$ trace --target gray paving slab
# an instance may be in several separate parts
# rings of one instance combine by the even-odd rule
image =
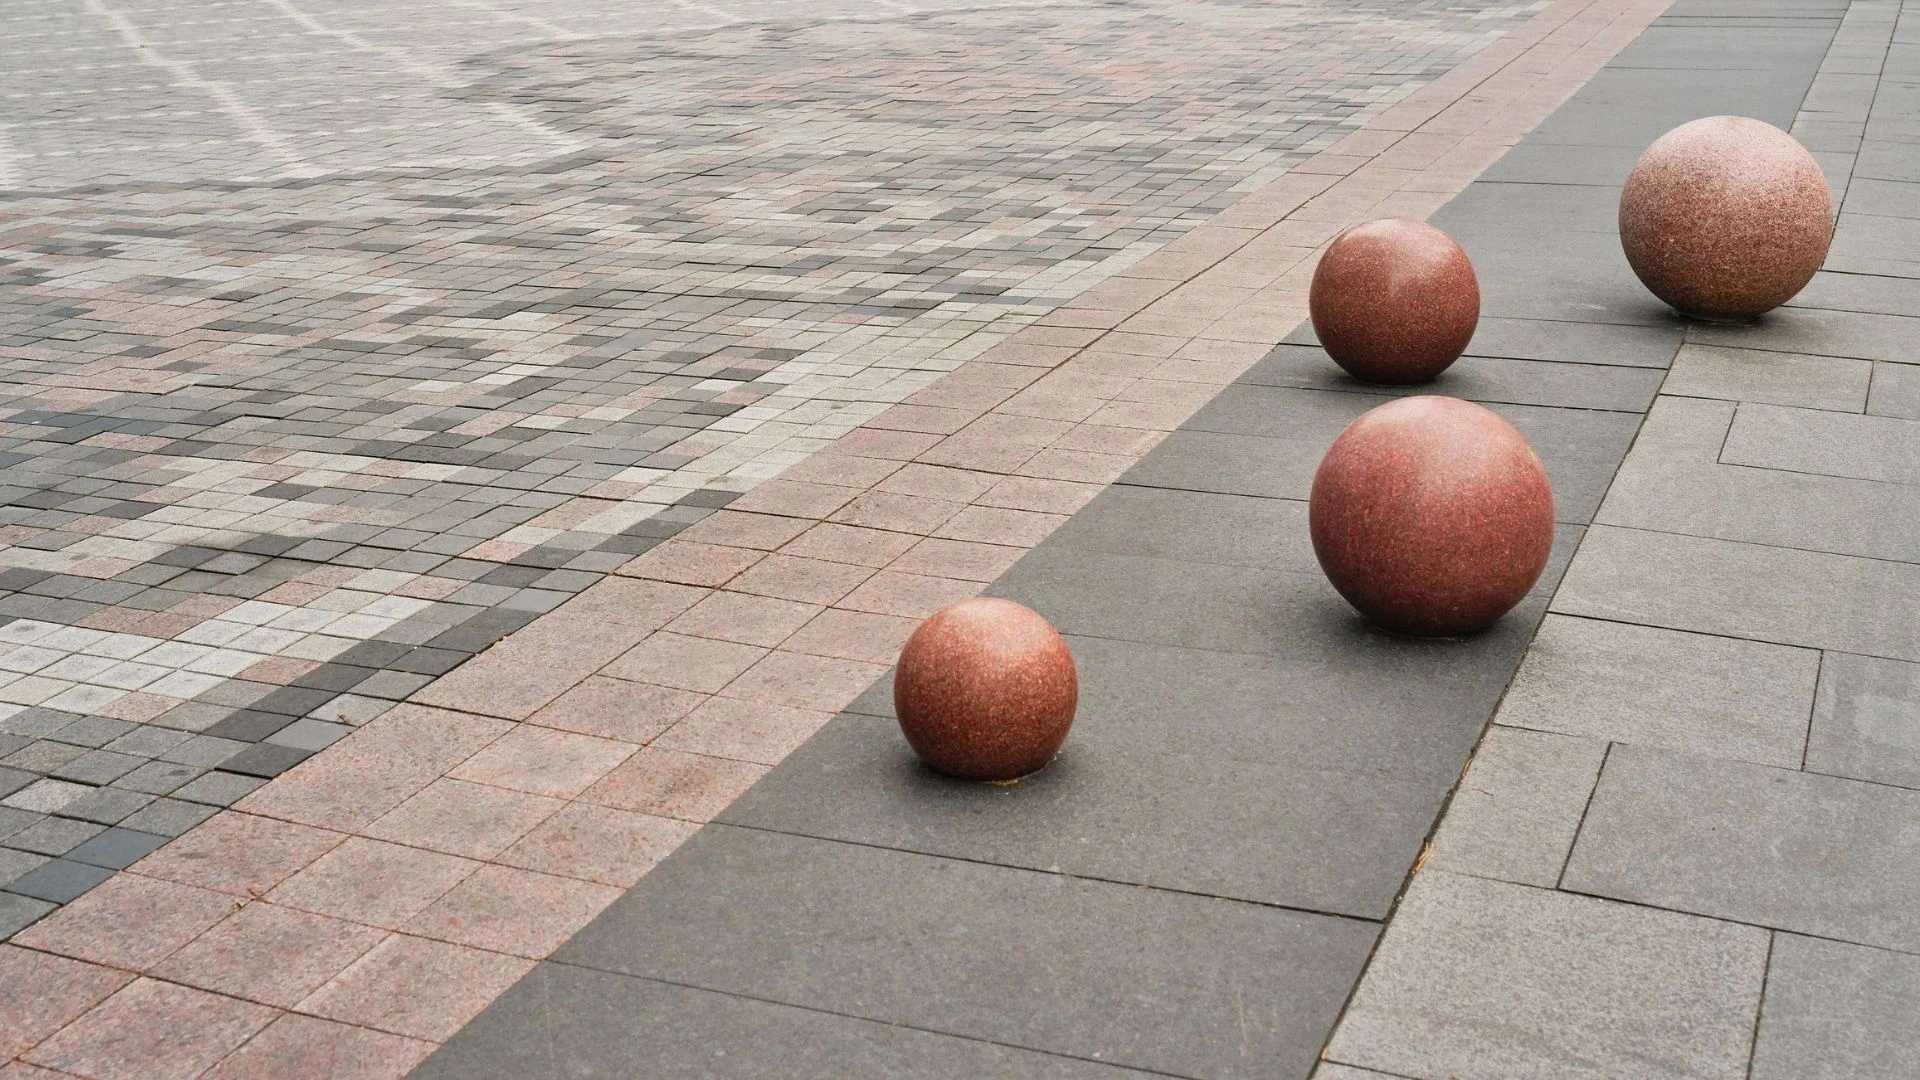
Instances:
[[[1482,179],[1507,183],[1524,183],[1566,185],[1588,185],[1618,190],[1624,183],[1642,148],[1629,146],[1575,146],[1524,141],[1511,149],[1483,173]]]
[[[1397,641],[1365,642],[1330,655],[1318,678],[1302,681],[1289,661],[1071,636],[1083,691],[1071,739],[1048,769],[1009,788],[955,783],[918,766],[891,717],[847,713],[834,720],[720,816],[734,824],[1366,917],[1383,916],[1506,675],[1510,658],[1399,650]]]
[[[1858,359],[1686,344],[1680,350],[1660,392],[1666,394],[1858,413],[1865,411],[1874,364]]]
[[[1790,126],[1818,65],[1818,55],[1802,52],[1797,66],[1784,62],[1768,70],[1634,67],[1609,67],[1601,71],[1564,106],[1527,136],[1536,143],[1643,148],[1675,126],[1701,117],[1732,114],[1753,116],[1783,128]]]
[[[1557,884],[1608,747],[1603,741],[1504,726],[1497,722],[1487,730],[1442,819],[1425,867],[1552,889]]]
[[[1920,869],[1920,792],[1841,778],[1619,745],[1609,755],[1562,882],[1566,889],[1789,931],[1908,951],[1920,950],[1920,910],[1909,902],[1912,881]]]
[[[554,955],[555,961],[1110,1063],[1207,1077],[1306,1075],[1375,936],[1374,924],[1228,901],[712,824],[695,836]]]
[[[1915,361],[1912,343],[1920,338],[1920,318],[1911,312],[1891,314],[1860,311],[1841,311],[1810,307],[1782,307],[1751,324],[1703,324],[1690,330],[1688,339],[1691,343],[1910,363]]]
[[[1920,1074],[1920,1037],[1910,1019],[1920,1011],[1920,956],[1783,933],[1775,935],[1769,966],[1765,1007],[1758,1030],[1751,1075],[1756,1080],[1815,1078],[1822,1080],[1863,1080]]]
[[[1659,747],[1792,768],[1802,762],[1821,662],[1818,651],[1599,620],[1550,615],[1542,623],[1497,714],[1500,723],[1607,741]]]
[[[465,1027],[410,1075],[425,1080],[482,1076],[668,1076],[698,1080],[757,1078],[955,1080],[985,1076],[1027,1076],[1063,1080],[1098,1080],[1153,1075],[1104,1064],[1034,1051],[563,964],[543,963],[494,1002],[478,1022]],[[542,1039],[524,1039],[495,1020],[539,1015],[547,1026]]]
[[[1920,419],[1920,366],[1883,362],[1874,365],[1871,387],[1866,412],[1875,415]]]
[[[1920,789],[1920,664],[1831,652],[1824,653],[1805,766],[1811,771]]]
[[[1920,483],[1920,420],[1842,413],[1759,404],[1741,405],[1736,413],[1719,459],[1725,463],[1760,468],[1906,484]]]
[[[1904,562],[1920,562],[1920,538],[1905,523],[1920,511],[1920,489],[1871,481],[1719,464],[1719,455],[1735,413],[1733,403],[1664,397],[1654,404],[1596,519],[1604,524]]]
[[[1744,1078],[1765,973],[1767,933],[1760,929],[1429,869],[1416,876],[1328,1048],[1327,1059],[1411,1077],[1455,1076]]]
[[[1884,600],[1891,596],[1915,595],[1920,588],[1920,567],[1899,563],[1606,526],[1590,528],[1553,601],[1553,612],[1794,645],[1920,661],[1920,627]]]
[[[1671,314],[1658,325],[1640,326],[1491,316],[1484,312],[1469,347],[1470,355],[1652,368],[1668,368],[1682,340],[1681,326]]]

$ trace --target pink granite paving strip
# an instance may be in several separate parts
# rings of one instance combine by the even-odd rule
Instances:
[[[1424,217],[1461,190],[1665,10],[1667,0],[1561,0],[1316,157],[634,562],[221,814],[0,947],[0,1045],[20,1063],[85,1076],[401,1076],[880,675],[916,619],[981,589],[1298,325],[1317,252],[1347,223],[1379,216]]]

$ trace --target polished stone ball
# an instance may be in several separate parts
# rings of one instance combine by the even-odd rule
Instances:
[[[1405,384],[1430,381],[1464,352],[1477,326],[1480,300],[1476,277],[1466,254],[1446,233],[1425,223],[1402,219],[1382,219],[1355,225],[1335,239],[1319,262],[1310,285],[1310,320],[1323,347],[1337,364],[1358,379],[1374,383]]]
[[[1525,596],[1545,567],[1553,539],[1553,501],[1546,473],[1525,439],[1501,417],[1478,405],[1450,397],[1418,396],[1396,400],[1361,415],[1337,437],[1318,468],[1310,493],[1309,524],[1314,553],[1335,589],[1369,620],[1389,630],[1414,636],[1443,637],[1472,633],[1493,624]]]
[[[1647,288],[1676,311],[1698,318],[1725,321],[1749,319],[1786,302],[1803,288],[1824,261],[1834,228],[1830,193],[1818,163],[1794,137],[1763,121],[1739,116],[1713,116],[1679,126],[1655,141],[1639,158],[1628,177],[1619,202],[1619,231],[1627,261]]]
[[[903,732],[915,752],[935,770],[964,780],[1009,781],[1037,771],[1049,764],[1067,735],[1075,712],[1078,685],[1074,661],[1064,641],[1042,615],[1004,598],[974,598],[955,603],[935,613],[912,632],[897,662],[894,690],[896,712]]]

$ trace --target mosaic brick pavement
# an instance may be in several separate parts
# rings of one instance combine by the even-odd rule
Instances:
[[[58,5],[9,0],[0,160],[0,454],[0,728],[0,930],[11,932],[216,812],[660,542],[1267,182],[1523,19],[1540,4],[1059,5],[915,11],[874,23],[823,21],[852,10],[803,3],[678,6],[662,21],[620,5],[461,5],[448,15],[409,5]]]

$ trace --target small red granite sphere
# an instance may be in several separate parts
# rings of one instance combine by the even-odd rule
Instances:
[[[1490,626],[1523,598],[1545,567],[1553,539],[1553,501],[1546,473],[1525,439],[1501,417],[1478,405],[1449,397],[1415,396],[1380,405],[1353,421],[1335,440],[1318,468],[1310,493],[1309,529],[1316,556],[1335,589],[1369,620],[1394,632],[1425,637],[1461,636]]]
[[[1318,264],[1309,289],[1310,318],[1322,346],[1338,365],[1358,379],[1374,383],[1407,384],[1431,380],[1461,356],[1476,330],[1480,301],[1476,277],[1466,254],[1445,232],[1424,223],[1403,219],[1382,219],[1355,225],[1335,239]]]
[[[1795,138],[1764,121],[1738,116],[1714,116],[1683,124],[1657,139],[1639,158],[1626,181],[1619,204],[1619,230],[1626,258],[1642,282],[1661,300],[1687,316],[1722,321],[1749,319],[1784,303],[1803,288],[1824,261],[1834,228],[1830,194],[1819,164]]]
[[[1018,603],[998,598],[974,598],[955,603],[933,614],[910,635],[897,662],[894,691],[896,712],[903,732],[915,752],[936,771],[967,780],[1009,781],[1037,771],[1049,763],[1068,734],[1077,702],[1077,672],[1067,645],[1043,617]]]

